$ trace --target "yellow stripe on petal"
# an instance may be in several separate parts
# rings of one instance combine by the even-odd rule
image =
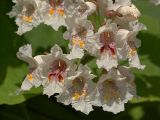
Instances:
[[[33,79],[33,75],[31,73],[27,75],[27,79],[30,81],[34,80]]]
[[[136,53],[136,49],[135,48],[131,48],[129,52],[130,57],[131,56],[134,56]]]
[[[80,96],[81,98],[81,94],[76,92],[76,93],[73,94],[72,99],[72,100],[76,101],[79,100]]]
[[[72,41],[73,45],[77,45],[81,48],[83,48],[85,44],[83,40],[79,39],[74,39],[73,37]]]
[[[49,10],[49,14],[52,15],[56,12],[55,11],[54,8],[50,8]]]
[[[59,15],[64,16],[64,9],[60,8],[57,10],[57,11]]]
[[[80,97],[82,97],[83,95],[83,97],[87,96],[87,90],[83,89],[85,90],[83,90],[80,92],[75,92],[72,97],[72,100],[76,101],[80,99]]]
[[[27,22],[31,23],[33,20],[32,16],[27,17],[29,16],[23,16],[23,20],[26,22]]]

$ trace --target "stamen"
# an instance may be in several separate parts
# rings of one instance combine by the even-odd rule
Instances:
[[[113,32],[107,31],[109,32],[104,32],[100,34],[100,42],[104,45],[108,45],[114,41],[114,36]]]

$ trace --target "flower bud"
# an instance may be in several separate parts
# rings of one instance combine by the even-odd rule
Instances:
[[[118,8],[117,11],[118,13],[122,15],[125,19],[129,20],[133,20],[137,19],[140,15],[141,14],[139,10],[137,9],[135,5],[132,4],[131,6],[123,6]]]

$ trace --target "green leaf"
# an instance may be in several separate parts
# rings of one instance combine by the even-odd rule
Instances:
[[[160,96],[159,92],[160,92],[159,88],[160,84],[160,55],[159,53],[160,49],[159,44],[160,46],[160,16],[159,12],[160,10],[160,6],[155,6],[152,4],[147,3],[149,2],[143,1],[136,1],[136,4],[142,13],[142,15],[140,19],[140,22],[144,23],[147,27],[148,28],[147,31],[141,32],[138,36],[139,40],[140,38],[142,42],[142,45],[140,49],[139,50],[140,57],[141,59],[141,63],[146,65],[146,68],[143,70],[133,70],[136,77],[137,93],[140,98],[132,101],[133,102],[137,102],[152,101],[160,101]]]

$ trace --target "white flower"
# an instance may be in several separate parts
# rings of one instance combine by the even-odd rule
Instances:
[[[128,43],[129,49],[128,53],[129,63],[130,67],[135,67],[139,69],[142,69],[142,71],[145,67],[145,65],[141,65],[140,62],[137,51],[137,49],[140,45],[141,44],[140,40],[136,38],[137,33],[131,32],[130,36],[129,37]]]
[[[77,70],[73,73],[72,74],[65,82],[65,88],[63,92],[58,96],[57,97],[57,101],[66,104],[64,105],[68,105],[71,104],[73,108],[86,114],[90,114],[88,113],[93,110],[92,105],[90,99],[90,95],[92,92],[95,86],[95,85],[92,80],[95,76],[92,74],[91,73],[90,69],[86,66],[84,66],[80,65]]]
[[[15,20],[18,27],[18,29],[16,33],[20,35],[21,35],[26,32],[32,30],[32,28],[38,26],[42,21],[41,17],[40,17],[38,12],[38,8],[41,2],[38,0],[13,0],[14,4],[15,2],[15,6],[13,6],[13,8],[11,12],[7,14],[11,17],[15,17],[17,19]]]
[[[130,23],[132,22],[139,21],[137,20],[141,14],[137,8],[136,9],[135,5],[132,4],[131,6],[123,6],[118,8],[116,12],[117,12],[118,16],[115,17],[113,21],[114,22],[118,24],[120,29],[129,29]]]
[[[106,9],[108,10],[112,10],[116,11],[119,7],[126,6],[130,6],[131,4],[131,0],[108,0],[108,5]]]
[[[125,20],[135,20],[139,18],[140,14],[139,10],[137,9],[135,5],[132,4],[131,6],[122,6],[117,9],[117,12],[122,15],[122,16],[121,20],[123,18]]]
[[[40,67],[39,67],[42,63],[43,65],[43,60],[41,59],[45,56],[41,55],[37,55],[39,56],[32,57],[32,50],[31,45],[27,44],[28,45],[25,45],[19,48],[19,52],[17,52],[17,57],[22,60],[28,63],[29,65],[29,70],[30,70],[28,74],[25,78],[21,86],[21,89],[24,90],[30,90],[33,86],[38,87],[40,86],[42,81],[41,80],[39,73]]]
[[[117,58],[116,41],[116,36],[118,29],[116,24],[114,23],[110,23],[110,21],[107,21],[106,24],[99,28],[98,33],[96,33],[96,37],[100,47],[100,49],[98,49],[99,53],[98,55],[97,62],[96,62],[99,68],[103,68],[107,70],[107,71],[111,69],[113,67],[117,67],[118,63],[117,62]]]
[[[92,39],[92,38],[94,34],[93,30],[93,26],[91,22],[87,20],[83,19],[82,19],[75,21],[72,19],[67,18],[66,22],[68,26],[68,32],[67,30],[64,34],[64,39],[70,40],[69,49],[70,47],[71,51],[69,55],[66,57],[69,59],[82,58],[84,54],[84,50],[88,50],[92,51],[92,48],[96,47],[92,45],[94,45],[95,41],[93,40]],[[93,46],[90,48],[87,46]]]
[[[136,21],[131,21],[130,20],[128,29],[131,31],[137,32],[138,34],[138,32],[143,30],[147,30],[147,27],[142,23],[138,22],[138,20],[134,20]]]
[[[93,98],[95,98],[95,101],[93,101],[93,105],[98,106],[102,106],[104,111],[109,111],[115,113],[113,114],[117,114],[119,112],[124,111],[124,104],[128,102],[128,100],[131,100],[135,95],[136,97],[136,90],[133,78],[134,78],[132,74],[129,72],[127,68],[123,67],[118,67],[118,69],[113,69],[108,72],[109,73],[104,74],[100,77],[96,87],[95,92]],[[95,96],[97,97],[94,97]]]
[[[64,55],[61,49],[58,45],[55,45],[55,46],[51,48],[51,53],[47,55],[43,58],[44,62],[44,64],[40,67],[42,68],[41,75],[41,76],[43,80],[42,84],[44,88],[43,94],[49,95],[47,96],[49,97],[55,94],[55,93],[59,93],[62,92],[64,86],[64,82],[66,78],[68,75],[70,69],[74,69],[74,66],[72,66],[72,61],[71,61],[67,59],[65,53]]]
[[[65,17],[64,6],[64,2],[60,0],[56,1],[57,0],[45,0],[40,8],[40,12],[43,16],[42,15],[43,19],[43,22],[47,25],[51,26],[53,29],[57,31],[60,26],[66,26],[65,19],[66,15]]]
[[[95,13],[96,7],[96,5],[94,3],[90,2],[86,2],[83,0],[73,0],[75,1],[71,0],[65,0],[64,3],[65,9],[65,13],[67,17],[77,19],[87,19],[88,15],[91,15],[94,11]]]
[[[130,6],[131,4],[131,0],[97,0],[98,2],[99,7],[100,11],[100,12],[103,16],[105,13],[105,12],[110,11],[116,11],[119,7],[124,6]]]
[[[145,66],[140,64],[140,62],[137,51],[137,48],[141,46],[141,42],[140,40],[136,38],[137,33],[139,32],[136,32],[142,28],[140,27],[139,29],[137,26],[135,31],[130,31],[123,29],[119,29],[117,34],[116,45],[118,57],[118,60],[124,60],[128,59],[129,63],[130,68],[131,67],[135,67],[139,69],[144,69]]]
[[[116,36],[117,38],[116,37],[116,42],[117,54],[118,60],[126,60],[128,57],[128,46],[127,42],[129,38],[129,33],[131,32],[125,29],[119,29]]]
[[[139,10],[134,6],[136,5],[131,4],[133,5],[127,6],[123,6],[119,7],[116,11],[109,11],[105,14],[108,15],[112,16],[110,17],[113,21],[113,22],[117,23],[119,28],[122,29],[129,29],[129,25],[131,21],[132,22],[137,21],[137,20],[141,14],[140,14]],[[113,12],[112,14],[109,12]],[[114,14],[113,15],[113,16],[110,15]]]
[[[100,12],[101,12],[103,16],[104,15],[108,17],[113,20],[113,22],[117,23],[119,27],[119,28],[128,29],[128,25],[130,21],[133,21],[138,19],[140,15],[140,11],[137,9],[135,5],[131,3],[131,0],[113,0],[115,1],[111,0],[99,0]]]

